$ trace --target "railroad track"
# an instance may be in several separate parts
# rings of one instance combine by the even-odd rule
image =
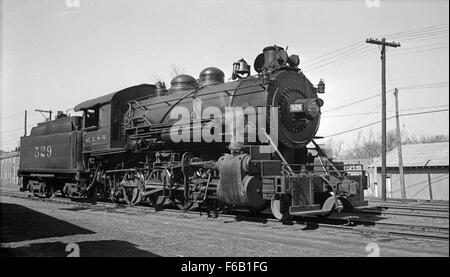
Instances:
[[[449,232],[449,227],[432,226],[426,225],[408,224],[402,223],[386,222],[374,221],[365,219],[357,218],[353,218],[351,216],[338,219],[347,221],[347,225],[356,225],[371,226],[375,226],[381,228],[388,228],[398,230],[412,231],[419,232],[434,233],[446,235],[448,238]]]
[[[431,203],[412,202],[391,201],[369,200],[369,203],[383,208],[396,209],[404,210],[419,211],[442,212],[449,212],[449,204],[444,202],[437,204],[438,203],[429,204]]]
[[[444,219],[448,219],[449,217],[448,213],[444,212],[441,213],[443,214],[429,213],[420,213],[404,212],[392,211],[388,209],[381,209],[377,210],[369,209],[362,209],[358,210],[358,212],[366,214],[379,215],[394,215],[401,216],[416,217],[423,218]]]
[[[443,206],[449,206],[449,201],[443,200],[425,200],[405,199],[388,199],[385,201],[383,201],[378,198],[365,198],[370,202],[384,203],[403,204],[410,205],[431,206],[438,206],[436,207]]]
[[[433,226],[394,223],[374,221],[350,216],[353,214],[342,214],[342,216],[333,216],[326,218],[320,218],[313,216],[293,217],[290,221],[280,222],[269,213],[262,213],[257,216],[251,215],[248,212],[237,211],[221,214],[220,217],[237,221],[245,221],[249,223],[266,223],[290,225],[298,226],[303,225],[305,229],[313,229],[322,228],[362,234],[370,234],[384,237],[413,238],[449,241],[449,228]],[[116,208],[121,207],[148,212],[149,206],[138,205],[132,207],[122,204],[104,201],[98,201],[94,203],[88,201],[78,200],[74,200],[60,197],[44,198],[33,196],[27,193],[4,189],[0,189],[0,195],[4,196],[69,205],[76,205],[85,208],[99,207],[110,208]],[[181,210],[173,209],[164,209],[166,210],[155,212],[155,214],[166,215],[179,215],[185,213]],[[202,215],[201,211],[189,211],[188,214],[194,214]]]
[[[444,207],[440,208],[430,207],[417,207],[413,206],[397,205],[380,204],[376,206],[382,209],[397,210],[409,211],[414,212],[425,212],[444,213],[449,213],[449,209]]]

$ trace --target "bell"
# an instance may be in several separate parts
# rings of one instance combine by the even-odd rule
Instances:
[[[238,67],[237,73],[240,74],[250,74],[250,68],[246,61],[243,59],[242,59],[238,61],[239,66]]]
[[[239,78],[248,77],[250,74],[250,67],[244,59],[242,59],[237,62],[233,64],[233,71],[232,78],[233,80]],[[245,75],[246,76],[241,76],[241,75]]]

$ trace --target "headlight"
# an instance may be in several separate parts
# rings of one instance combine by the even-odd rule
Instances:
[[[315,118],[319,115],[320,111],[320,108],[318,104],[315,100],[310,100],[312,101],[308,101],[308,103],[306,105],[306,111],[311,117]]]

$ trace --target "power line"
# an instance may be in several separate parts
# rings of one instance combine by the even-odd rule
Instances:
[[[392,36],[404,34],[409,33],[420,32],[432,29],[437,29],[441,28],[448,27],[448,23],[443,23],[441,24],[433,25],[424,27],[416,28],[418,29],[413,29],[405,31],[393,33],[383,35],[383,36],[388,37],[392,37]]]
[[[449,26],[438,29],[436,29],[427,31],[408,34],[406,34],[395,36],[389,39],[394,39],[392,38],[406,40],[415,38],[424,37],[430,37],[445,34],[448,32],[448,27]]]
[[[337,66],[345,64],[364,57],[377,53],[372,50],[373,51],[366,51],[363,53],[357,53],[356,55],[352,55],[348,57],[346,59],[338,60],[335,61],[341,61],[340,63],[334,64],[336,62],[325,63],[319,66],[307,70],[310,74],[314,72],[328,70]]]
[[[407,55],[418,53],[422,53],[426,52],[435,51],[441,49],[448,48],[448,44],[445,46],[438,47],[426,49],[413,51],[404,52],[393,55],[391,56],[393,57]]]
[[[327,116],[323,116],[320,118],[324,118],[343,117],[349,117],[353,116],[364,115],[379,114],[379,112],[368,112],[364,113],[357,113],[345,114],[331,115]],[[436,106],[432,106],[420,107],[403,109],[400,111],[407,111],[416,110],[427,109],[436,108],[449,107],[449,105],[438,105]],[[390,113],[394,112],[396,111],[386,111]]]
[[[9,130],[0,132],[1,134],[15,132],[21,130],[23,130],[23,128],[18,128],[20,129]]]
[[[363,51],[365,52],[358,51],[360,52],[350,53],[347,54],[343,57],[338,57],[333,60],[320,62],[314,65],[310,65],[302,68],[310,74],[320,71],[322,72],[336,67],[353,61],[376,53],[369,51]],[[441,45],[440,47],[436,47],[421,50],[402,52],[391,56],[399,56],[412,54],[426,52],[434,51],[448,47],[448,45],[444,45],[441,43],[436,45]],[[394,83],[391,75],[388,75],[390,81]],[[415,49],[413,47],[408,49]]]
[[[344,55],[334,57],[322,62],[310,65],[304,66],[301,68],[307,71],[314,71],[320,68],[322,68],[331,65],[331,64],[342,63],[346,61],[357,59],[359,57],[363,57],[368,55],[372,53],[371,49],[362,49],[362,51],[357,51],[348,53]]]
[[[311,73],[320,70],[326,70],[349,62],[371,54],[373,52],[366,52],[366,44],[362,41],[358,41],[343,47],[326,53],[317,57],[302,62],[305,70]],[[390,38],[404,38],[404,43],[412,40],[433,39],[437,36],[448,35],[444,32],[448,29],[448,24],[439,24],[402,32],[392,33],[387,35],[383,35],[383,37]],[[340,62],[339,64],[335,64],[336,62]]]
[[[4,119],[18,116],[19,115],[23,115],[23,113],[15,113],[17,114],[13,114],[5,116],[0,116],[0,119]]]
[[[429,44],[420,45],[411,47],[406,46],[402,49],[408,50],[417,49],[433,47],[438,46],[444,46],[448,45],[448,43],[446,40],[445,42],[441,42]]]
[[[427,181],[422,181],[414,184],[408,185],[407,188],[409,188],[416,187],[421,185],[426,184],[426,185],[425,189],[426,188],[428,187],[428,183],[427,182],[429,181],[425,180]],[[444,180],[448,178],[449,177],[445,175],[441,175],[441,176],[434,178],[434,181],[440,181]],[[398,192],[401,190],[394,190],[396,191],[392,191],[392,193]],[[413,199],[413,196],[409,197],[412,199]]]
[[[449,86],[449,82],[447,81],[443,81],[441,82],[429,83],[413,85],[400,87],[397,89],[406,90],[413,89],[430,88],[436,88],[447,87]]]
[[[332,111],[343,108],[356,104],[369,100],[375,98],[380,95],[382,94],[380,93],[373,95],[356,101],[346,104],[329,109],[322,112],[323,113],[329,112]]]
[[[335,50],[314,58],[304,61],[302,64],[306,65],[306,67],[311,67],[318,64],[326,62],[331,59],[341,56],[350,54],[361,51],[366,49],[364,42],[358,41],[354,43],[342,48]],[[413,32],[409,31],[405,32],[395,33],[394,34],[397,34],[396,38],[403,38],[407,41],[414,39],[430,38],[434,36],[439,35],[445,34],[446,29],[448,29],[448,25],[442,24],[446,26],[437,25],[438,28],[433,27],[427,27],[419,29]],[[393,37],[393,33],[392,35],[383,36],[386,37]],[[326,61],[319,61],[324,59]]]
[[[381,37],[385,37],[391,39],[394,37],[397,37],[402,35],[411,34],[423,33],[438,30],[448,28],[448,24],[447,23],[441,24],[423,27],[406,31],[399,32],[387,34],[379,36],[375,36],[379,38]]]
[[[432,113],[441,112],[449,111],[449,109],[442,109],[438,110],[428,111],[412,113],[402,114],[398,115],[401,116],[399,117],[404,116],[419,115],[424,114],[428,114]],[[390,117],[390,118],[394,118],[395,116],[394,117]]]
[[[303,62],[305,64],[307,64],[313,61],[323,58],[329,58],[327,57],[331,55],[335,55],[338,53],[348,51],[361,46],[365,45],[363,41],[362,40],[351,44],[344,47],[324,54],[315,58],[310,59]]]
[[[0,132],[0,134],[11,133],[19,131],[23,131],[24,129],[23,127],[21,128],[10,130],[8,130]],[[34,123],[36,124],[28,124],[27,127],[32,127],[37,125],[39,123]]]
[[[381,120],[368,124],[355,128],[345,131],[330,135],[324,137],[328,138],[331,137],[347,133],[361,129],[371,126],[381,123]],[[403,114],[399,115],[400,117],[407,116],[424,114],[428,114],[432,113],[449,111],[449,109],[442,109],[440,110],[428,111],[424,112],[420,112]],[[395,118],[395,116],[392,116],[387,118],[387,120],[389,120],[393,118]]]
[[[368,124],[355,128],[345,131],[341,132],[326,136],[323,136],[327,138],[336,136],[347,133],[362,129],[368,127],[381,123],[381,120],[379,120],[379,121]]]
[[[8,146],[19,146],[15,143],[10,143],[6,144],[2,144],[1,146],[5,148],[8,148]]]
[[[412,42],[410,41],[414,42],[427,40],[429,41],[448,37],[450,35],[446,34],[441,34],[443,35],[439,35],[424,37],[418,37],[404,40],[403,43],[406,44]]]
[[[424,84],[420,84],[408,86],[399,87],[397,88],[403,90],[422,89],[426,88],[429,89],[445,87],[448,87],[449,83],[448,81],[441,81],[443,82],[428,83]],[[380,93],[352,102],[323,111],[322,114],[339,109],[340,109],[369,100],[375,98],[380,95],[382,94]],[[393,89],[389,89],[391,90],[387,90],[387,92],[391,92],[395,90]]]
[[[407,35],[399,36],[395,37],[395,39],[400,39],[405,41],[412,40],[419,38],[427,38],[436,36],[443,35],[447,33],[448,29],[445,29],[436,31],[430,32],[428,32],[420,34]],[[391,37],[390,39],[392,39]]]
[[[357,121],[356,121],[351,125],[353,126],[357,124],[368,117],[367,115],[365,116],[360,117]],[[373,112],[378,109],[381,105],[381,103],[379,103],[375,108],[370,111]]]
[[[0,140],[2,143],[16,141],[18,141],[19,138],[14,138],[12,139],[4,140]]]
[[[336,60],[342,59],[355,54],[359,54],[368,50],[371,50],[366,46],[368,45],[364,45],[360,47],[358,48],[360,49],[349,49],[349,51],[328,57],[327,58],[327,59],[311,63],[312,64],[306,63],[307,62],[302,63],[305,68],[313,68],[322,64],[333,62]]]
[[[390,82],[394,87],[398,87],[395,81],[394,80],[394,79],[390,70],[390,68],[388,68],[387,64],[386,66],[386,72]]]

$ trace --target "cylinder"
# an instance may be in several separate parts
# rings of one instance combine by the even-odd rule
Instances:
[[[248,163],[248,154],[243,154],[234,156],[227,154],[219,158],[218,165],[220,176],[220,181],[217,190],[217,195],[220,201],[226,204],[244,207],[259,208],[264,205],[265,201],[262,197],[262,182],[260,178],[256,176],[246,175],[244,164]]]

